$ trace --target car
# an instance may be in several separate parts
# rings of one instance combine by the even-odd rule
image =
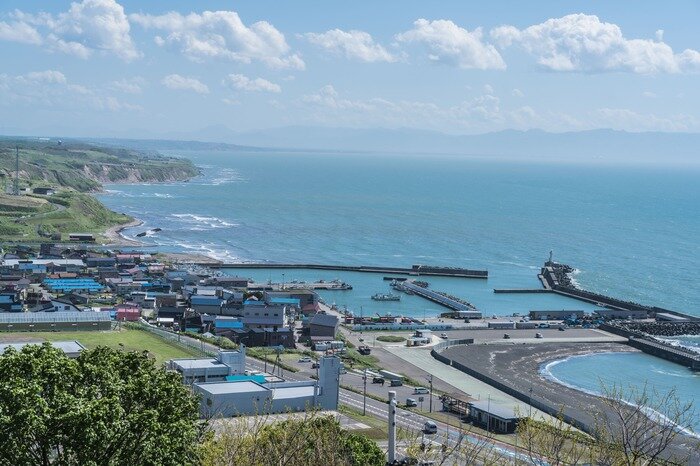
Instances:
[[[311,365],[312,369],[316,369],[320,367],[319,363],[315,362]]]
[[[535,336],[535,338],[540,339],[544,338],[542,337],[544,336],[540,333],[536,333]]]
[[[414,390],[414,394],[429,394],[429,390],[427,388],[423,387],[415,387]]]
[[[379,384],[384,385],[385,381],[386,380],[382,377],[373,377],[372,382],[374,384]]]
[[[307,356],[302,356],[304,357],[299,358],[298,362],[301,363],[306,363],[311,362],[311,358]]]
[[[548,323],[540,323],[538,326],[538,328],[550,328],[550,324]]]
[[[510,334],[506,333],[505,332],[503,338],[505,339],[509,339],[511,338]]]
[[[448,339],[448,335],[445,333],[441,333],[440,337],[443,339]]]
[[[424,423],[423,432],[426,434],[433,434],[437,433],[437,426],[434,422],[430,421],[428,421]]]
[[[405,406],[408,407],[417,407],[418,405],[417,401],[415,399],[411,398],[407,398],[406,401]]]
[[[390,386],[394,387],[395,386],[401,386],[403,385],[403,381],[399,379],[392,379],[390,382]]]

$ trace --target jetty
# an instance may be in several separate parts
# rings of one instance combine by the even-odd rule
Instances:
[[[482,318],[482,313],[472,304],[460,299],[438,291],[432,290],[422,286],[417,285],[413,280],[407,280],[403,282],[397,283],[394,287],[395,289],[416,295],[457,312],[461,317],[478,318]]]
[[[488,270],[475,270],[463,268],[419,265],[414,265],[410,268],[380,266],[316,264],[268,263],[223,263],[216,265],[209,265],[209,267],[221,269],[302,269],[357,272],[391,274],[421,276],[440,276],[465,278],[488,279]]]

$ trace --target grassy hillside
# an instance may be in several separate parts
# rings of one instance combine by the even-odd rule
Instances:
[[[0,241],[13,242],[49,241],[52,234],[62,234],[62,239],[66,240],[69,233],[78,232],[95,233],[98,237],[108,228],[132,221],[130,217],[110,211],[96,199],[88,194],[67,190],[44,199],[27,196],[12,196],[0,193]]]
[[[109,147],[103,147],[76,141],[62,141],[55,139],[38,139],[0,138],[0,188],[11,186],[15,171],[15,148],[19,147],[19,157],[20,187],[50,186],[71,188],[81,192],[99,191],[103,182],[161,182],[186,180],[197,175],[200,171],[188,160],[162,156],[156,153]]]
[[[158,153],[111,147],[106,147],[70,140],[0,137],[0,242],[17,242],[54,241],[53,235],[61,235],[65,241],[69,233],[79,232],[94,233],[99,238],[108,228],[130,222],[130,217],[110,211],[93,197],[85,193],[99,191],[105,182],[166,182],[187,180],[198,175],[199,171],[189,160],[162,156]],[[19,153],[19,188],[53,187],[59,191],[51,196],[38,196],[32,195],[12,196],[3,193],[12,190],[16,168],[16,147]]]

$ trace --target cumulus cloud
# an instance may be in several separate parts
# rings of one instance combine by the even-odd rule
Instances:
[[[334,29],[323,33],[308,33],[301,35],[313,44],[333,53],[343,54],[347,58],[367,62],[393,62],[398,59],[386,50],[383,46],[375,42],[371,35],[367,32],[356,30],[345,31],[338,29]]]
[[[419,19],[413,23],[415,28],[397,35],[396,40],[403,43],[415,43],[422,44],[429,52],[428,58],[432,61],[454,65],[464,69],[505,69],[506,65],[497,49],[492,45],[484,42],[482,30],[478,28],[471,32],[466,29],[460,27],[450,20],[437,20],[431,21],[424,19]]]
[[[0,22],[0,40],[6,40],[44,46],[49,50],[68,54],[87,59],[95,53],[113,54],[125,61],[130,61],[142,56],[135,46],[130,35],[130,25],[121,5],[114,0],[85,0],[72,3],[68,11],[54,15],[48,13],[30,14],[18,10],[11,14],[15,22],[11,24]]]
[[[106,111],[132,111],[141,110],[140,106],[124,102],[106,93],[104,89],[92,88],[70,82],[62,72],[55,70],[44,70],[13,76],[5,74],[0,74],[0,105],[26,105],[32,108],[77,109],[82,112],[86,107]]]
[[[187,77],[176,74],[171,74],[164,77],[161,82],[165,86],[169,89],[174,90],[180,90],[191,91],[200,94],[208,94],[210,88],[196,78]]]
[[[669,45],[663,42],[663,31],[657,31],[656,41],[648,39],[626,39],[617,24],[602,22],[596,15],[572,14],[559,18],[553,18],[541,23],[522,29],[511,26],[503,26],[493,29],[489,35],[502,47],[507,47],[513,44],[518,45],[536,58],[538,64],[545,68],[555,71],[580,71],[589,72],[626,71],[645,74],[664,72],[671,73],[700,70],[700,53],[689,48],[676,55]]]
[[[514,88],[511,92],[512,96],[517,97],[524,97],[524,93],[519,89],[518,88]]]
[[[281,92],[281,87],[277,84],[271,82],[262,78],[256,78],[252,79],[240,74],[229,74],[223,81],[224,84],[236,90],[251,92],[260,91],[276,93]]]
[[[164,35],[156,37],[156,45],[174,48],[193,61],[201,62],[208,59],[225,59],[245,63],[259,61],[273,68],[283,68],[304,69],[304,62],[298,54],[293,54],[283,34],[267,21],[260,21],[246,26],[235,11],[205,11],[201,14],[193,13],[185,15],[173,11],[162,15],[134,14],[130,15],[130,20],[145,28],[163,31]]]
[[[21,21],[17,21],[10,23],[4,22],[0,22],[0,40],[35,45],[40,45],[42,42],[42,36],[33,26]]]

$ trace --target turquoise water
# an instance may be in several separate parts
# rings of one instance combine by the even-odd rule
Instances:
[[[334,154],[234,153],[178,152],[203,168],[203,176],[187,183],[140,185],[113,185],[100,199],[112,209],[131,214],[146,223],[127,232],[128,237],[155,226],[164,230],[144,241],[167,251],[198,251],[231,261],[319,262],[324,263],[408,266],[418,263],[451,265],[489,270],[489,281],[465,280],[433,284],[468,300],[490,313],[506,314],[538,308],[586,309],[584,303],[545,295],[492,295],[493,287],[539,287],[536,273],[552,248],[555,259],[577,267],[576,279],[582,286],[614,296],[700,315],[700,271],[700,176],[699,171],[490,162],[455,157]],[[348,296],[360,297],[386,290],[386,284],[371,277],[347,277],[337,273],[314,273],[296,278],[343,278],[359,288]],[[420,315],[427,305],[406,299],[407,306]],[[375,309],[392,309],[389,304]]]
[[[697,401],[700,397],[700,374],[677,364],[642,353],[599,353],[590,355],[578,356],[548,364],[543,370],[543,374],[553,378],[564,384],[590,393],[599,394],[603,392],[603,387],[607,388],[616,387],[625,392],[639,393],[646,384],[650,395],[655,391],[660,394],[667,393],[674,388],[679,401],[683,404],[691,402],[696,406],[692,424],[693,432],[700,432],[700,406],[697,406]]]

